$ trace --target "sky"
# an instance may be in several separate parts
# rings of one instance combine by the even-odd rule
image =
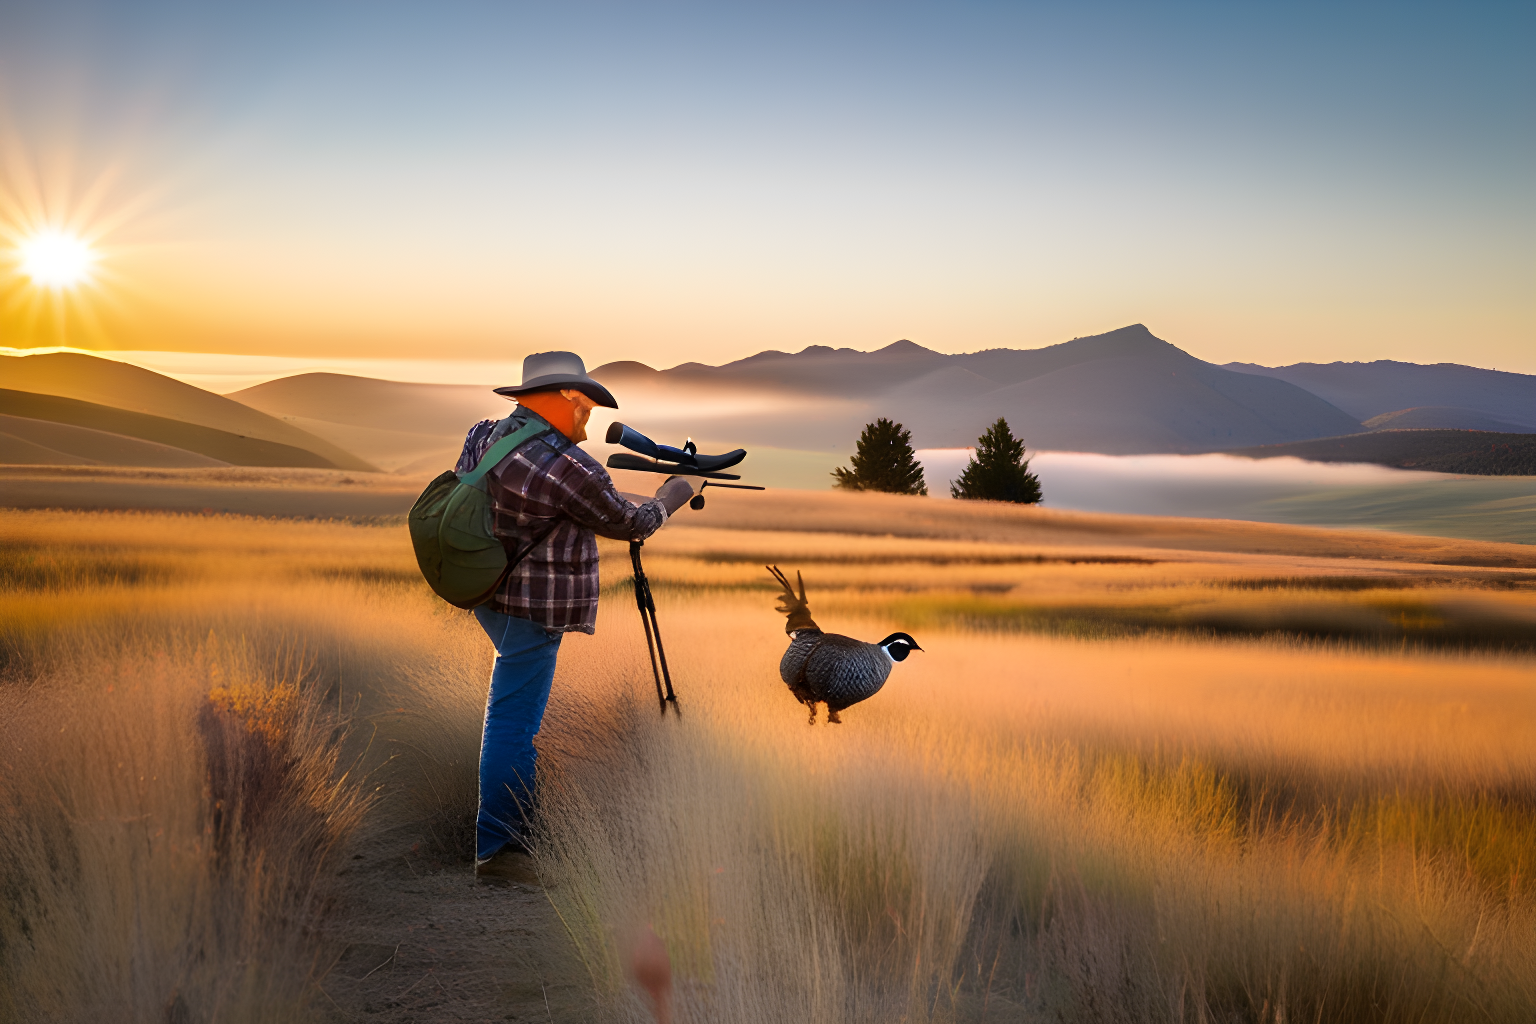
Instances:
[[[1200,3],[461,3],[108,3],[0,2],[0,346],[193,353],[228,369],[245,357],[296,364],[513,363],[529,351],[574,348],[592,365],[627,357],[662,366],[822,344],[871,350],[903,337],[944,352],[1037,347],[1137,323],[1205,360],[1269,363],[1390,358],[1536,372],[1536,65],[1525,50],[1536,26],[1532,4]],[[45,228],[83,235],[97,253],[89,282],[73,289],[41,289],[21,272],[21,244]]]

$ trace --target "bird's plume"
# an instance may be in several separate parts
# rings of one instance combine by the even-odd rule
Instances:
[[[790,634],[802,629],[821,630],[812,617],[808,607],[802,575],[797,570],[797,580],[799,584],[798,594],[785,575],[777,566],[766,566],[768,570],[785,590],[779,597],[778,611],[788,617],[786,632]]]

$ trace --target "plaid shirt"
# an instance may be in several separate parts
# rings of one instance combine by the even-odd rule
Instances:
[[[491,602],[495,611],[536,622],[552,632],[594,632],[599,592],[597,534],[620,540],[644,540],[663,525],[668,515],[658,499],[636,506],[621,496],[604,468],[552,426],[548,432],[523,443],[486,475],[494,510],[494,531],[513,555],[554,522],[554,531],[537,544],[507,575]],[[473,468],[494,441],[531,421],[546,422],[533,411],[521,407],[506,421],[484,420],[471,428],[455,471],[462,474]]]

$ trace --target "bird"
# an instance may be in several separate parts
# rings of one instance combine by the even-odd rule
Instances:
[[[841,711],[876,694],[885,683],[894,664],[905,660],[911,652],[923,650],[909,634],[899,631],[874,644],[842,635],[823,632],[811,616],[806,599],[803,577],[797,570],[798,593],[778,566],[765,566],[785,591],[779,597],[778,611],[787,616],[786,631],[792,639],[780,662],[780,676],[797,700],[809,708],[809,724],[815,724],[818,703],[826,703],[828,724],[839,724]]]

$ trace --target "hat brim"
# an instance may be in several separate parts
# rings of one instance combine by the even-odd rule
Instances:
[[[551,374],[531,379],[518,386],[505,386],[494,389],[494,393],[511,398],[535,392],[567,389],[580,391],[598,405],[614,409],[618,409],[618,404],[608,389],[592,378],[565,374]]]

